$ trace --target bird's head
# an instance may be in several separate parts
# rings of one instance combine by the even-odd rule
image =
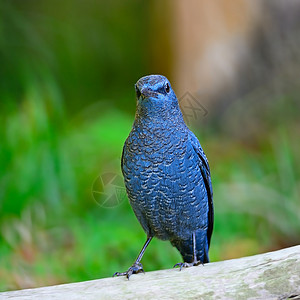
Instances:
[[[165,119],[174,116],[178,115],[182,117],[177,98],[170,84],[169,80],[165,77],[161,75],[151,75],[140,78],[135,85],[136,94],[137,98],[137,117],[156,119]]]

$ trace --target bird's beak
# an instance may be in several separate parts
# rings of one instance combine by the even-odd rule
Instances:
[[[140,89],[139,88],[137,84],[135,84],[135,88],[137,99],[139,99],[142,94]]]
[[[140,88],[136,83],[135,87],[137,98],[138,100],[140,97],[145,98],[153,96],[156,96],[156,93],[150,89],[145,87]]]

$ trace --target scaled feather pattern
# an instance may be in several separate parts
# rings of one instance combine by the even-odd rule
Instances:
[[[176,96],[167,78],[160,75],[150,75],[140,78],[135,86],[137,97],[137,108],[133,127],[124,145],[121,163],[122,171],[129,200],[135,214],[148,237],[156,237],[163,240],[169,240],[180,252],[185,262],[189,263],[196,259],[203,263],[210,262],[208,254],[213,227],[213,194],[208,161],[198,140],[185,124]],[[196,252],[193,248],[193,233],[196,241]]]

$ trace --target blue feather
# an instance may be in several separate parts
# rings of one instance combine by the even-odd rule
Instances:
[[[142,78],[136,83],[137,97],[137,109],[134,123],[131,131],[125,143],[121,163],[125,184],[130,203],[137,218],[148,236],[170,241],[180,252],[185,262],[191,262],[195,259],[204,263],[209,261],[208,253],[213,227],[214,218],[213,213],[213,194],[208,161],[196,136],[189,130],[184,121],[179,106],[177,98],[166,77],[159,75],[150,75]],[[196,259],[193,251],[193,234],[195,235],[196,251]]]

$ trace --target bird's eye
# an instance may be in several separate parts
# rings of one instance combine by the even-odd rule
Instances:
[[[166,83],[165,85],[165,89],[166,93],[169,93],[170,91],[170,87],[169,83]]]

